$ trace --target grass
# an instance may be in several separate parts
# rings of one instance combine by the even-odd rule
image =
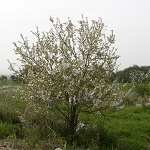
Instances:
[[[120,149],[122,149],[123,146],[125,150],[126,149],[135,149],[139,150],[144,149],[148,149],[148,147],[150,143],[150,114],[150,107],[140,108],[132,107],[128,107],[124,109],[119,111],[113,111],[108,114],[106,118],[106,122],[105,126],[118,137],[118,143],[117,141],[118,146],[116,146]]]
[[[67,131],[63,127],[64,123],[59,120],[55,118],[56,124],[58,120],[60,125],[54,128],[60,128],[61,132],[55,132],[45,118],[51,117],[53,115],[43,116],[46,114],[42,114],[35,116],[27,116],[34,120],[34,124],[23,124],[20,119],[20,115],[24,112],[26,105],[25,103],[13,97],[13,89],[18,85],[11,84],[11,86],[7,85],[8,86],[1,86],[0,89],[0,143],[8,143],[12,147],[22,148],[25,150],[31,149],[34,150],[46,149],[44,150],[53,149],[60,147],[64,150],[82,150],[86,149],[95,150],[146,150],[150,149],[150,107],[138,108],[134,106],[127,106],[121,110],[109,110],[105,112],[106,115],[102,117],[99,113],[95,113],[91,114],[82,113],[79,118],[85,125],[85,127],[77,132],[74,138],[74,141],[70,144],[70,136],[65,136]]]
[[[133,86],[133,83],[119,83],[122,88],[122,90],[127,92],[128,91],[133,88],[134,84]]]

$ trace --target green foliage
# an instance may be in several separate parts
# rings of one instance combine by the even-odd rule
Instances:
[[[7,76],[2,75],[1,77],[0,75],[0,81],[6,81],[7,80]]]
[[[136,65],[133,66],[129,67],[121,71],[118,71],[115,75],[115,79],[119,82],[128,83],[132,83],[133,81],[132,75],[133,76],[134,74],[134,79],[135,81],[133,82],[138,82],[140,78],[142,72],[145,76],[149,71],[150,70],[150,66],[142,66],[140,67]]]
[[[145,106],[146,103],[149,103],[150,89],[150,66],[144,66],[140,67],[136,65],[132,66],[134,67],[130,67],[126,69],[125,69],[122,71],[117,72],[115,76],[116,80],[119,82],[124,82],[129,83],[125,85],[123,89],[125,92],[127,88],[128,89],[131,84],[132,87],[130,88],[134,90],[132,90],[132,94],[133,96],[135,92],[137,96],[136,99],[142,99],[140,100],[143,106]],[[134,99],[132,100],[131,101],[131,96],[130,98],[130,99],[126,101],[129,102],[133,102],[133,100],[135,101]],[[128,95],[132,96],[131,95],[131,94]],[[129,96],[127,97],[128,99],[129,97]]]
[[[3,85],[4,85],[8,82],[7,77],[7,76],[2,75],[0,78],[0,86]]]
[[[23,136],[23,132],[20,126],[21,125],[18,125],[14,124],[16,125],[7,123],[1,123],[0,121],[0,139],[3,139],[12,135],[14,135],[18,138],[22,138]]]
[[[22,82],[20,75],[19,76],[17,75],[12,75],[11,74],[10,79],[14,84],[21,84]]]
[[[16,136],[18,138],[22,138],[23,136],[23,131],[21,125],[21,123],[19,119],[19,115],[18,111],[17,111],[15,103],[16,103],[16,100],[12,98],[12,97],[14,93],[10,83],[10,86],[2,86],[0,89],[0,137],[1,139],[6,138],[12,136]]]
[[[150,95],[150,84],[148,83],[139,83],[135,85],[135,90],[137,94],[143,98],[146,97],[148,98]]]
[[[138,81],[136,81],[137,77],[137,74],[136,77],[134,74],[133,77],[133,83],[135,87],[135,91],[140,98],[141,98],[141,102],[144,107],[147,102],[148,104],[148,100],[150,96],[150,79],[149,81],[150,77],[150,70],[146,73],[148,74],[140,73],[142,72],[138,73],[139,72],[135,73],[137,72],[134,73],[138,74],[139,78],[138,76]]]

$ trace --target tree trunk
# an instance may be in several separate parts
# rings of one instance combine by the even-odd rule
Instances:
[[[75,134],[76,130],[78,117],[77,110],[77,106],[76,105],[72,105],[71,108],[70,112],[71,110],[70,115],[70,132],[73,136]]]

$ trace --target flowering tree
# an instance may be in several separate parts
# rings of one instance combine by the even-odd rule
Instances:
[[[140,71],[134,70],[133,70],[130,75],[131,80],[135,88],[135,91],[137,94],[138,95],[142,98],[142,101],[141,102],[144,107],[145,105],[149,100],[148,100],[150,96],[150,69],[145,75],[145,73]]]
[[[116,83],[112,83],[112,75],[115,69],[118,57],[116,54],[116,49],[112,46],[115,41],[115,37],[113,33],[109,36],[104,35],[106,29],[101,19],[89,21],[83,17],[82,18],[76,27],[69,18],[66,23],[61,23],[59,19],[54,20],[51,16],[50,20],[52,27],[48,33],[40,33],[37,27],[37,32],[31,32],[36,36],[37,40],[36,43],[30,44],[27,38],[24,38],[21,34],[22,41],[17,44],[15,42],[15,53],[20,55],[19,59],[22,69],[15,71],[18,75],[21,72],[25,85],[24,89],[20,91],[21,98],[28,100],[36,105],[37,103],[42,101],[46,103],[48,108],[56,109],[64,118],[72,134],[75,133],[77,127],[79,112],[93,112],[108,108],[117,106],[122,101],[117,96],[118,85]],[[22,71],[23,69],[27,71],[23,75]]]

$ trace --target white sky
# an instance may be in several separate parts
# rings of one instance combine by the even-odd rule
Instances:
[[[0,0],[0,74],[10,74],[10,71],[8,69],[9,64],[7,61],[8,58],[11,62],[15,62],[17,57],[13,50],[15,46],[11,42],[16,42],[20,40],[20,35],[21,33],[25,36],[29,37],[29,39],[32,39],[32,35],[30,31],[35,31],[37,25],[40,31],[49,31],[50,27],[49,17],[51,16],[60,18],[63,21],[67,20],[67,17],[70,17],[75,24],[76,21],[81,19],[81,14],[90,19],[96,19],[100,16],[107,27],[108,31],[113,29],[116,36],[116,48],[118,48],[117,54],[121,56],[117,64],[121,63],[120,69],[123,69],[133,65],[146,66],[150,65],[150,4],[150,0]]]

